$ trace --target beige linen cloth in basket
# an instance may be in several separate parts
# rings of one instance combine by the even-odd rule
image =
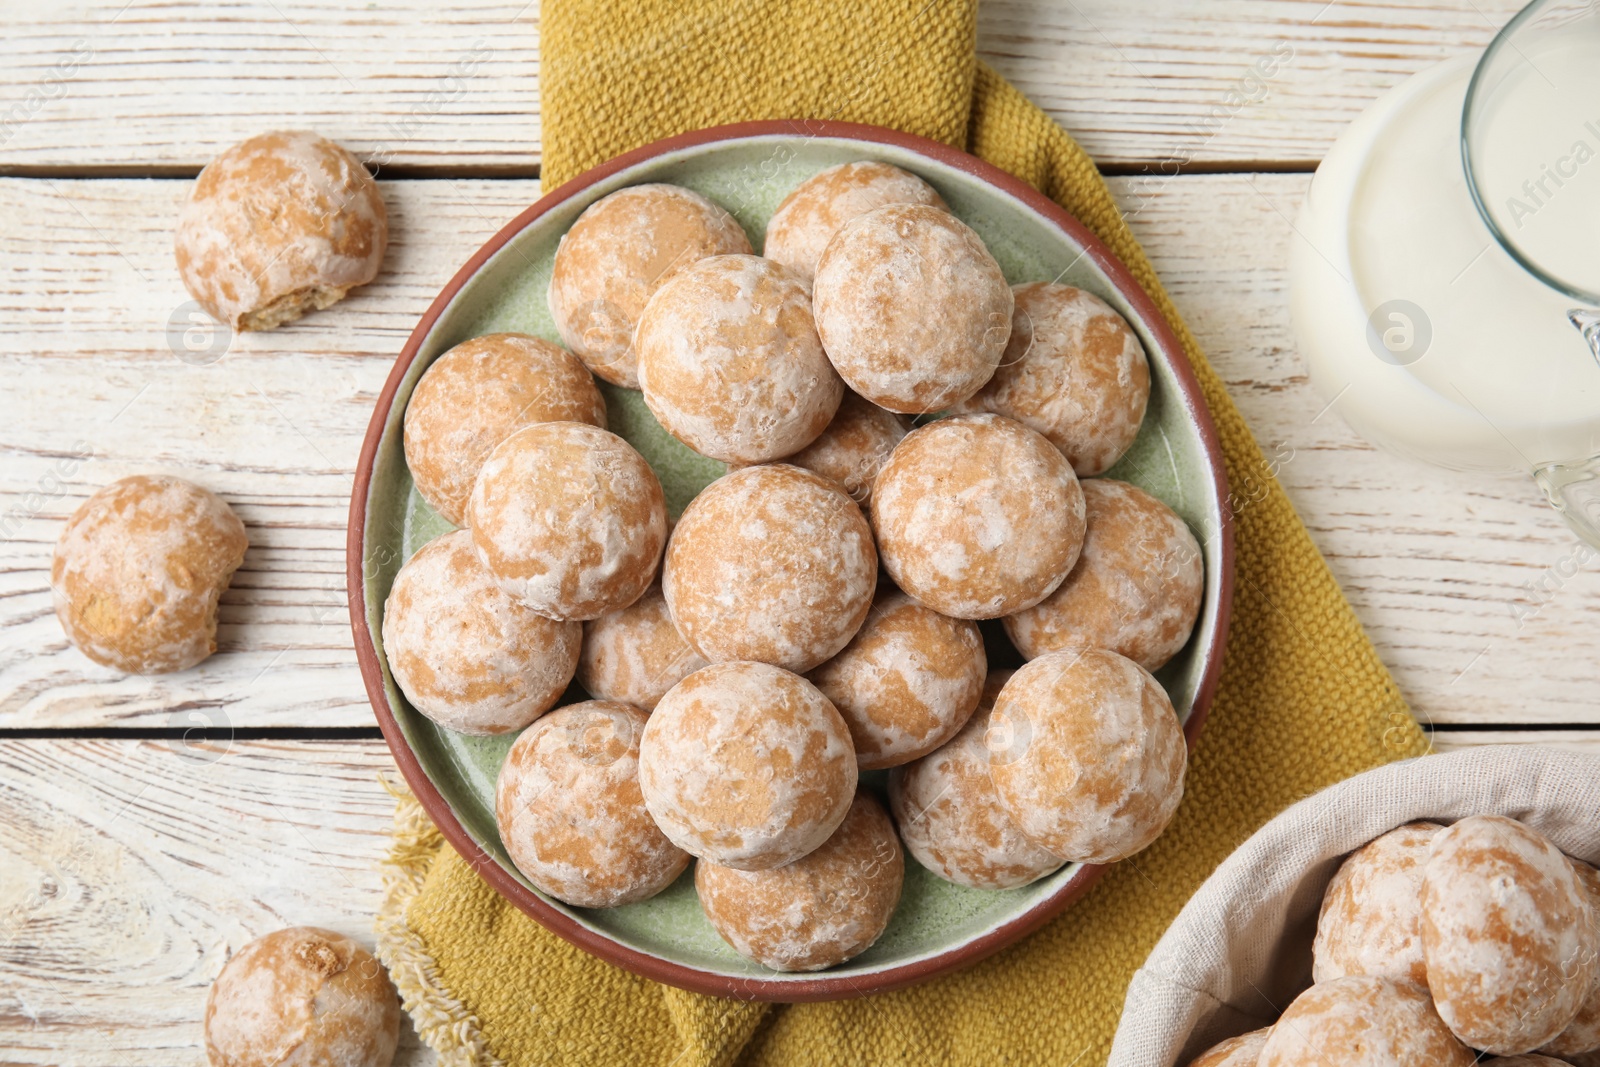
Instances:
[[[1107,1067],[1179,1067],[1222,1039],[1271,1024],[1296,995],[1310,984],[1312,939],[1322,895],[1343,857],[1366,842],[1406,822],[1424,818],[1447,823],[1473,814],[1499,814],[1519,819],[1543,833],[1568,855],[1600,864],[1600,757],[1527,745],[1488,747],[1394,763],[1356,776],[1297,803],[1270,821],[1227,859],[1188,902],[1132,980]]]

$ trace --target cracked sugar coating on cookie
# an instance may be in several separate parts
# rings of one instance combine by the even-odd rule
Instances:
[[[483,465],[469,503],[468,521],[478,556],[504,588],[536,612],[558,620],[589,620],[635,602],[653,582],[668,528],[663,491],[650,465],[623,439],[597,427],[576,423],[543,423],[523,428],[497,446]]]
[[[385,655],[396,681],[414,707],[439,725],[467,734],[494,735],[522,729],[558,701],[577,667],[583,629],[578,623],[551,621],[508,595],[478,559],[468,530],[460,530],[428,542],[399,571],[385,605],[382,631]]]
[[[1319,982],[1352,974],[1365,974],[1408,981],[1426,987],[1427,977],[1421,939],[1421,892],[1423,873],[1433,840],[1443,827],[1431,822],[1412,822],[1378,837],[1346,858],[1327,888],[1321,906],[1313,949],[1313,978]]]
[[[1013,295],[1000,269],[976,233],[945,210],[927,205],[892,205],[861,214],[845,225],[828,245],[817,268],[813,289],[815,320],[826,352],[848,385],[871,402],[895,412],[917,414],[939,411],[974,394],[990,379],[1001,359],[1011,330]]]
[[[387,215],[376,181],[350,153],[333,142],[307,131],[277,131],[253,137],[226,150],[203,169],[181,211],[175,242],[178,269],[188,291],[212,316],[238,330],[270,329],[341,300],[351,288],[368,283],[377,275],[387,244]]]
[[[57,618],[70,641],[94,662],[131,673],[164,673],[192,668],[216,650],[217,602],[246,555],[247,539],[243,525],[227,504],[210,491],[181,479],[167,476],[133,476],[99,489],[74,512],[59,537],[52,562],[51,584]]]
[[[1087,863],[1107,863],[1125,858],[1149,846],[1169,824],[1182,798],[1187,756],[1183,733],[1167,694],[1149,672],[1124,657],[1105,650],[1081,649],[1047,654],[1031,661],[1018,670],[998,694],[987,735],[993,782],[1005,811],[1028,838],[1060,858]]]
[[[1026,657],[1078,646],[1107,648],[1131,658],[1149,670],[1158,670],[1186,645],[1198,616],[1204,592],[1204,571],[1200,545],[1181,517],[1155,497],[1125,482],[1099,478],[1081,481],[1086,511],[1086,525],[1081,554],[1062,584],[1040,603],[1004,619],[1006,633]]]
[[[647,719],[645,711],[621,702],[592,700],[560,707],[525,729],[508,752],[497,779],[495,813],[500,836],[517,868],[539,889],[573,906],[597,908],[613,907],[648,899],[669,886],[687,866],[690,856],[667,840],[646,809],[639,783],[640,744]]]
[[[878,801],[865,792],[856,795],[843,822],[825,843],[804,857],[774,870],[746,871],[702,861],[696,867],[695,881],[702,908],[714,928],[740,954],[779,971],[815,971],[844,962],[870,947],[884,932],[898,904],[904,880],[904,858],[891,821]]]
[[[631,605],[584,624],[584,642],[577,675],[585,690],[596,697],[633,704],[651,711],[663,695],[686,676],[707,665],[707,661],[686,642],[676,629],[659,586],[653,586],[645,595]]]
[[[1600,968],[1597,969],[1595,982],[1573,1021],[1554,1039],[1539,1050],[1551,1056],[1577,1057],[1587,1053],[1600,1051]],[[1600,872],[1587,863],[1573,859],[1571,863],[1583,887],[1591,909],[1591,920],[1600,925]]]
[[[1190,1062],[1188,1067],[1257,1067],[1261,1052],[1271,1031],[1270,1027],[1243,1034],[1223,1041]]]
[[[554,258],[548,296],[551,313],[564,344],[604,380],[629,388],[638,388],[637,359],[633,345],[635,326],[652,293],[679,271],[708,256],[751,253],[751,244],[737,221],[719,205],[691,190],[667,184],[646,184],[617,190],[589,206],[561,239]]]
[[[1422,889],[1422,937],[1429,987],[1442,1019],[1469,1045],[1495,1054],[1512,1055],[1532,1051],[1555,1039],[1573,1020],[1596,981],[1596,954],[1600,947],[1587,894],[1569,860],[1543,836],[1510,818],[1491,815],[1464,818],[1436,836],[1425,870]]]
[[[787,458],[787,462],[812,471],[838,484],[865,511],[869,506],[873,482],[894,449],[910,430],[908,419],[872,404],[853,392],[846,391],[835,416],[819,437],[804,449]]]
[[[982,413],[942,419],[910,433],[895,450],[875,481],[870,509],[884,565],[899,587],[927,606],[954,618],[985,619],[1014,613],[1038,603],[1058,587],[1077,561],[1084,537],[1085,515],[1083,491],[1065,458],[1039,434],[1003,417]]]
[[[495,333],[464,341],[438,358],[421,377],[405,410],[403,439],[406,461],[420,495],[442,516],[456,526],[464,526],[468,500],[477,474],[491,450],[517,429],[537,423],[571,421],[606,427],[606,406],[591,374],[577,358],[558,346],[527,334]]]
[[[1430,1002],[1426,989],[1374,976],[1348,976],[1312,986],[1295,1000],[1275,1025],[1263,1049],[1258,1067],[1425,1067],[1472,1067],[1477,1057],[1449,1031]]]
[[[700,653],[712,662],[745,659],[775,664],[798,673],[809,670],[838,653],[858,631],[870,608],[877,580],[877,560],[870,529],[859,509],[837,485],[801,468],[776,463],[731,472],[708,487],[685,509],[667,549],[662,588],[678,631]]]
[[[844,224],[867,211],[892,204],[923,204],[947,210],[941,196],[920,178],[897,167],[882,162],[860,161],[830,167],[801,182],[785,199],[769,220],[762,254],[796,271],[809,282],[828,243]]]
[[[704,259],[680,271],[658,289],[640,315],[634,343],[638,354],[638,380],[648,407],[669,433],[700,453],[731,463],[756,463],[782,458],[812,443],[831,421],[843,395],[843,384],[824,353],[813,322],[810,295],[801,279],[780,265],[752,255],[726,255]]]
[[[861,769],[879,769],[909,762],[939,747],[959,731],[978,705],[988,668],[983,640],[975,623],[942,616],[894,589],[881,590],[863,626],[840,653],[809,673],[809,677],[839,710],[850,730]]]
[[[760,662],[717,663],[688,676],[661,699],[645,727],[640,758],[640,782],[649,811],[663,831],[681,848],[703,859],[744,870],[763,870],[794,861],[822,844],[846,815],[857,784],[857,767],[848,731],[837,711],[815,687],[797,675]]]
[[[1060,868],[1064,861],[1026,838],[1004,810],[993,783],[986,739],[994,698],[1013,672],[1001,670],[990,675],[980,706],[955,737],[937,750],[890,773],[891,808],[906,848],[925,867],[946,880],[976,889],[1004,889],[1027,885]]]
[[[204,1017],[207,1061],[215,1067],[282,1067],[289,1064],[314,1064],[329,1067],[389,1067],[398,1043],[401,1014],[399,998],[383,966],[354,940],[329,930],[312,927],[294,927],[273,932],[247,944],[228,961],[209,991]]]
[[[1148,404],[1151,382],[1147,358],[1138,337],[1124,319],[1100,298],[1077,288],[1051,283],[1030,283],[1013,287],[1015,307],[1011,334],[997,371],[984,387],[956,408],[960,411],[990,411],[1015,419],[1042,433],[1065,454],[1081,478],[1105,473],[1127,450],[1136,438]]]

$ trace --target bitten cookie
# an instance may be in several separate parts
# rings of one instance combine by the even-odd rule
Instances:
[[[788,266],[809,282],[828,243],[844,224],[867,211],[892,204],[924,204],[943,209],[946,203],[925,181],[899,168],[882,162],[862,161],[836,165],[807,178],[787,196],[769,220],[762,255]]]
[[[1262,1050],[1258,1067],[1322,1067],[1329,1064],[1353,1067],[1474,1067],[1477,1057],[1450,1032],[1428,998],[1426,989],[1374,976],[1348,976],[1312,986],[1295,1000],[1275,1025]]]
[[[584,640],[577,676],[584,689],[594,697],[625,702],[647,710],[653,709],[663,695],[686,676],[707,665],[707,661],[684,640],[673,623],[660,587],[654,585],[645,595],[631,605],[584,624]]]
[[[1110,479],[1085,479],[1080,483],[1085,505],[1085,531],[1080,556],[1064,581],[1044,600],[1004,619],[1004,628],[1026,658],[1071,647],[1098,647],[1113,650],[1155,672],[1187,644],[1204,596],[1204,571],[1200,545],[1183,520],[1160,500],[1133,485]]]
[[[473,548],[470,531],[458,530],[427,543],[399,570],[386,602],[382,629],[385,655],[395,680],[413,706],[439,725],[470,735],[495,735],[522,729],[556,703],[571,680],[579,658],[583,628],[576,622],[558,622],[540,615],[511,597],[484,567]]]
[[[1127,322],[1100,298],[1077,288],[1053,283],[1032,283],[1013,287],[1015,307],[1008,344],[993,377],[957,410],[994,412],[1017,420],[1043,434],[1066,455],[1079,477],[1099,475],[1110,469],[1135,441],[1144,417],[1151,389],[1150,370],[1142,344]]]
[[[401,1011],[399,999],[384,967],[358,943],[333,931],[312,927],[281,929],[249,943],[229,960],[209,991],[204,1018],[206,1054],[211,1067],[280,1067],[287,1064],[337,1065],[341,1067],[388,1067],[398,1044]]]
[[[745,254],[707,258],[679,271],[659,287],[639,317],[635,339],[639,384],[648,407],[668,433],[702,454],[731,463],[759,463],[788,456],[812,443],[834,418],[844,387],[824,352],[812,318],[810,295],[800,278],[772,261]]]
[[[913,431],[899,444],[875,482],[870,508],[884,566],[900,588],[933,610],[956,618],[985,619],[1011,614],[1037,604],[1058,587],[1078,560],[1085,529],[1084,494],[1069,465],[1057,450],[1039,434],[1004,417],[984,414],[945,418]]]
[[[647,813],[639,783],[639,752],[647,715],[643,710],[620,702],[592,700],[560,707],[524,730],[508,752],[497,779],[495,814],[500,835],[514,864],[534,885],[555,898],[578,907],[607,908],[649,899],[671,884],[686,867],[690,856],[671,843]]]
[[[181,211],[175,241],[178,270],[190,295],[215,318],[238,330],[267,330],[338,302],[351,289],[375,278],[387,246],[386,210],[376,182],[349,152],[333,142],[307,131],[277,131],[253,137],[226,150],[203,169]]]
[[[979,708],[953,740],[924,757],[891,771],[889,786],[891,808],[906,848],[920,864],[946,880],[975,889],[1006,889],[1029,884],[1061,867],[1063,861],[1026,838],[1006,813],[993,784],[986,738],[994,699],[1012,671],[991,673]]]
[[[840,653],[809,673],[809,677],[840,712],[850,730],[860,769],[878,769],[909,762],[944,744],[961,729],[978,705],[988,668],[982,636],[973,622],[946,617],[921,605],[897,590],[886,589],[878,595],[863,626]]]
[[[1264,1028],[1225,1040],[1190,1062],[1189,1067],[1257,1067],[1260,1055],[1272,1028]]]
[[[1588,1053],[1600,1052],[1600,971],[1598,969],[1595,982],[1573,1021],[1558,1036],[1539,1050],[1551,1056],[1575,1058]],[[1591,908],[1591,922],[1600,924],[1600,871],[1586,863],[1572,859],[1573,866],[1583,887]]]
[[[70,641],[94,662],[131,673],[164,673],[192,668],[216,650],[217,602],[246,555],[247,539],[243,525],[225,502],[209,491],[184,480],[166,476],[131,476],[98,490],[76,510],[59,537],[52,562],[51,583],[57,618]]]
[[[695,880],[700,901],[708,920],[729,945],[746,957],[779,971],[814,971],[841,963],[863,952],[883,934],[901,897],[905,862],[890,819],[870,794],[858,793],[842,823],[823,845],[792,863],[770,870],[744,871],[703,861],[696,865]]]
[[[787,462],[809,470],[840,485],[865,513],[870,503],[872,487],[879,472],[910,428],[906,418],[873,405],[853,392],[846,391],[834,418],[814,442],[788,458]]]
[[[588,369],[567,351],[542,339],[523,334],[497,333],[472,339],[455,346],[431,364],[420,379],[405,410],[403,443],[406,461],[420,495],[452,525],[464,526],[468,500],[480,467],[496,445],[524,426],[545,422],[583,422],[605,429],[607,408]]]
[[[1523,1054],[1549,1043],[1571,1023],[1593,987],[1600,944],[1584,888],[1568,859],[1541,835],[1513,819],[1490,815],[1463,818],[1436,836],[1423,874],[1421,934],[1429,987],[1441,1017],[1461,1039],[1476,1048],[1499,1055]]]
[[[640,756],[640,782],[648,810],[665,834],[680,847],[701,859],[743,870],[765,870],[797,860],[822,844],[844,819],[857,785],[857,767],[847,727],[827,699],[803,678],[765,663],[717,663],[688,676],[661,699],[645,727]]]
[[[1104,864],[1125,858],[1149,846],[1169,824],[1183,795],[1187,751],[1182,729],[1166,693],[1148,672],[1124,657],[1105,650],[1085,649],[1047,654],[1024,665],[998,693],[987,736],[994,787],[1006,812],[1029,839],[1062,859]]]
[[[940,411],[976,393],[995,373],[1010,334],[1014,298],[999,267],[974,231],[938,206],[889,205],[855,217],[829,243],[816,270],[813,292],[816,325],[826,352],[847,384],[864,398],[891,411],[912,414]]]
[[[877,579],[877,560],[870,529],[858,508],[838,486],[810,472],[781,464],[751,467],[728,474],[701,492],[681,515],[665,554],[663,589],[673,621],[687,642],[710,661],[757,660],[798,672],[810,670],[839,652],[857,632],[870,609]]]
[[[547,301],[563,343],[605,381],[629,388],[638,388],[636,355],[633,346],[635,326],[650,296],[677,272],[708,256],[752,252],[749,240],[737,221],[717,204],[695,192],[669,184],[646,184],[618,190],[589,205],[562,238],[555,254]]]
[[[1326,890],[1320,910],[1313,950],[1313,977],[1318,983],[1351,974],[1386,977],[1427,987],[1427,976],[1420,931],[1422,878],[1432,843],[1442,826],[1429,822],[1414,822],[1386,833],[1351,854],[1341,865]]]
[[[483,465],[469,501],[468,522],[478,556],[502,586],[534,611],[557,620],[590,620],[635,602],[653,582],[666,537],[667,523],[663,490],[649,464],[623,439],[597,427],[569,422],[538,424],[524,428],[497,445]]]

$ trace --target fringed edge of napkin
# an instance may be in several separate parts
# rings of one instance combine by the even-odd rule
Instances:
[[[430,864],[442,846],[442,836],[407,786],[380,776],[380,784],[396,799],[391,848],[381,866],[383,898],[374,922],[377,955],[387,969],[413,1025],[422,1041],[437,1053],[439,1067],[505,1067],[489,1051],[476,1015],[445,989],[431,955],[406,920],[409,906],[421,891]]]

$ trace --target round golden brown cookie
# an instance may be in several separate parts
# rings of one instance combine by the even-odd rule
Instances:
[[[775,869],[746,871],[702,861],[696,866],[695,881],[704,913],[726,942],[742,955],[779,971],[815,971],[844,962],[870,947],[884,932],[901,897],[905,861],[892,823],[880,804],[867,793],[858,793],[842,823],[824,844],[800,859]]]
[[[1332,1064],[1351,1067],[1473,1067],[1477,1056],[1457,1039],[1443,1023],[1423,988],[1374,976],[1348,976],[1312,986],[1293,1002],[1276,1024],[1262,1050],[1258,1067],[1321,1067]]]
[[[1100,298],[1074,287],[1051,283],[1032,283],[1013,287],[1015,307],[1009,341],[996,372],[984,387],[957,408],[961,411],[989,411],[1013,418],[1043,434],[1066,455],[1079,477],[1091,477],[1108,471],[1135,441],[1146,410],[1151,388],[1150,370],[1141,342],[1126,321]]]
[[[1574,1019],[1561,1034],[1544,1046],[1540,1051],[1550,1056],[1574,1058],[1589,1053],[1600,1052],[1600,969],[1597,969],[1596,981]],[[1591,908],[1591,922],[1600,923],[1600,872],[1587,863],[1573,859],[1572,864],[1584,889]]]
[[[930,608],[955,618],[986,619],[1015,613],[1040,602],[1060,585],[1079,558],[1085,527],[1084,496],[1077,479],[1061,454],[1039,434],[1001,416],[982,414],[945,418],[913,431],[897,447],[875,481],[870,508],[884,566],[899,587]]]
[[[891,771],[889,782],[891,809],[906,847],[920,864],[950,882],[977,889],[1006,889],[1028,884],[1062,867],[1063,861],[1026,838],[1002,808],[992,780],[986,738],[994,699],[1012,671],[996,671],[989,676],[979,708],[951,741],[920,759]]]
[[[560,620],[589,620],[632,603],[646,591],[655,577],[667,531],[664,495],[656,475],[639,453],[620,437],[588,424],[540,423],[520,430],[497,445],[481,468],[468,506],[468,522],[478,556],[505,589],[538,613]]]
[[[833,420],[814,442],[788,458],[787,462],[809,470],[840,485],[864,511],[869,507],[872,487],[878,473],[910,428],[905,417],[875,406],[855,393],[846,391]]]
[[[177,268],[190,295],[215,318],[238,330],[268,330],[341,300],[351,288],[368,283],[377,275],[387,244],[387,213],[376,182],[358,160],[338,144],[307,131],[280,131],[257,135],[226,150],[203,169],[181,211],[175,242]]]
[[[798,672],[807,671],[838,653],[858,631],[870,608],[877,579],[877,560],[870,529],[859,509],[837,485],[810,472],[787,464],[753,466],[724,476],[696,496],[679,520],[665,554],[663,590],[674,623],[687,642],[710,661],[757,660]]]
[[[892,204],[926,204],[945,210],[945,203],[933,188],[917,176],[889,164],[872,161],[860,161],[832,166],[805,180],[789,194],[769,220],[762,254],[796,271],[809,282],[829,241],[846,222],[868,211]]]
[[[285,1064],[313,1064],[343,1067],[388,1067],[398,1044],[401,1010],[398,996],[383,966],[356,942],[333,931],[312,927],[294,927],[273,932],[247,944],[229,960],[210,989],[204,1015],[206,1054],[211,1067],[278,1067]]]
[[[732,463],[760,463],[789,455],[812,443],[834,418],[844,386],[825,355],[812,318],[810,295],[801,279],[780,265],[752,255],[724,255],[704,259],[681,270],[658,288],[640,315],[634,340],[638,363],[638,383],[648,407],[668,433],[704,455]]]
[[[247,539],[243,525],[227,504],[210,491],[178,478],[166,476],[132,476],[98,490],[75,511],[59,537],[52,562],[51,581],[56,616],[68,638],[89,658],[103,665],[136,674],[173,672],[193,667],[216,650],[217,602],[246,555]]]
[[[581,422],[606,428],[606,406],[592,376],[581,362],[557,345],[526,334],[495,333],[462,342],[434,361],[420,379],[405,410],[403,443],[407,464],[420,495],[442,516],[456,526],[464,525],[468,500],[479,469],[493,448],[521,427],[543,422]]]
[[[1454,1033],[1471,1046],[1500,1056],[1531,1052],[1556,1038],[1573,1020],[1594,986],[1600,944],[1586,892],[1569,860],[1543,836],[1513,819],[1487,814],[1462,819],[1435,836],[1423,876],[1421,933],[1429,986],[1440,1015]]]
[[[717,663],[689,675],[662,698],[646,724],[640,755],[640,781],[647,807],[661,829],[677,846],[704,860],[744,870],[768,869],[796,860],[822,844],[844,818],[857,784],[857,767],[848,731],[837,711],[815,687],[797,675],[764,663]]]
[[[637,602],[584,624],[584,642],[578,669],[578,679],[586,691],[597,698],[620,701],[651,711],[667,691],[688,675],[708,664],[681,636],[672,621],[659,585],[653,587]]]
[[[1318,983],[1351,974],[1386,977],[1426,986],[1427,979],[1420,932],[1422,878],[1432,841],[1442,827],[1432,822],[1413,822],[1390,831],[1350,854],[1339,868],[1323,896],[1313,949],[1313,977]]]
[[[1044,849],[1066,860],[1104,864],[1123,859],[1149,846],[1169,824],[1183,795],[1187,753],[1183,732],[1166,693],[1149,672],[1116,653],[1094,648],[1049,653],[1024,665],[998,693],[987,736],[993,782],[1003,807],[1022,833]]]
[[[621,702],[592,700],[560,707],[528,727],[509,749],[497,780],[495,810],[499,834],[515,866],[539,889],[573,906],[596,908],[613,907],[648,899],[670,885],[688,864],[690,857],[667,839],[646,810],[639,784],[639,751],[648,713]]]
[[[863,626],[840,653],[810,672],[809,678],[837,708],[850,729],[860,769],[879,769],[905,763],[931,752],[955,735],[970,718],[982,693],[988,666],[983,641],[976,624],[941,615],[894,589],[881,589]]]
[[[577,666],[583,632],[580,624],[546,619],[510,596],[484,567],[473,548],[470,531],[458,530],[427,543],[399,570],[385,605],[382,629],[385,655],[396,682],[414,707],[436,723],[459,732],[476,735],[496,735],[522,729],[558,702]]]
[[[548,297],[551,314],[565,345],[605,381],[629,388],[638,388],[634,333],[640,314],[654,292],[677,272],[708,256],[752,252],[749,240],[737,221],[716,203],[690,190],[667,184],[646,184],[621,189],[589,205],[562,238],[555,254]]]
[[[1189,1067],[1257,1067],[1261,1052],[1271,1031],[1268,1027],[1230,1038],[1218,1044],[1190,1062]]]
[[[1133,659],[1150,671],[1158,670],[1186,645],[1199,614],[1204,592],[1204,570],[1200,545],[1181,517],[1154,496],[1125,482],[1098,478],[1082,480],[1086,526],[1080,556],[1064,581],[1041,602],[1004,619],[1005,631],[1019,650],[1030,659],[1045,652],[1080,646],[1107,648]]]
[[[1010,333],[1014,297],[1000,269],[975,232],[943,208],[903,204],[877,208],[851,220],[834,236],[818,264],[813,290],[816,325],[829,358],[849,386],[871,402],[895,412],[913,414],[935,412],[960,402],[979,390],[996,371]]]

